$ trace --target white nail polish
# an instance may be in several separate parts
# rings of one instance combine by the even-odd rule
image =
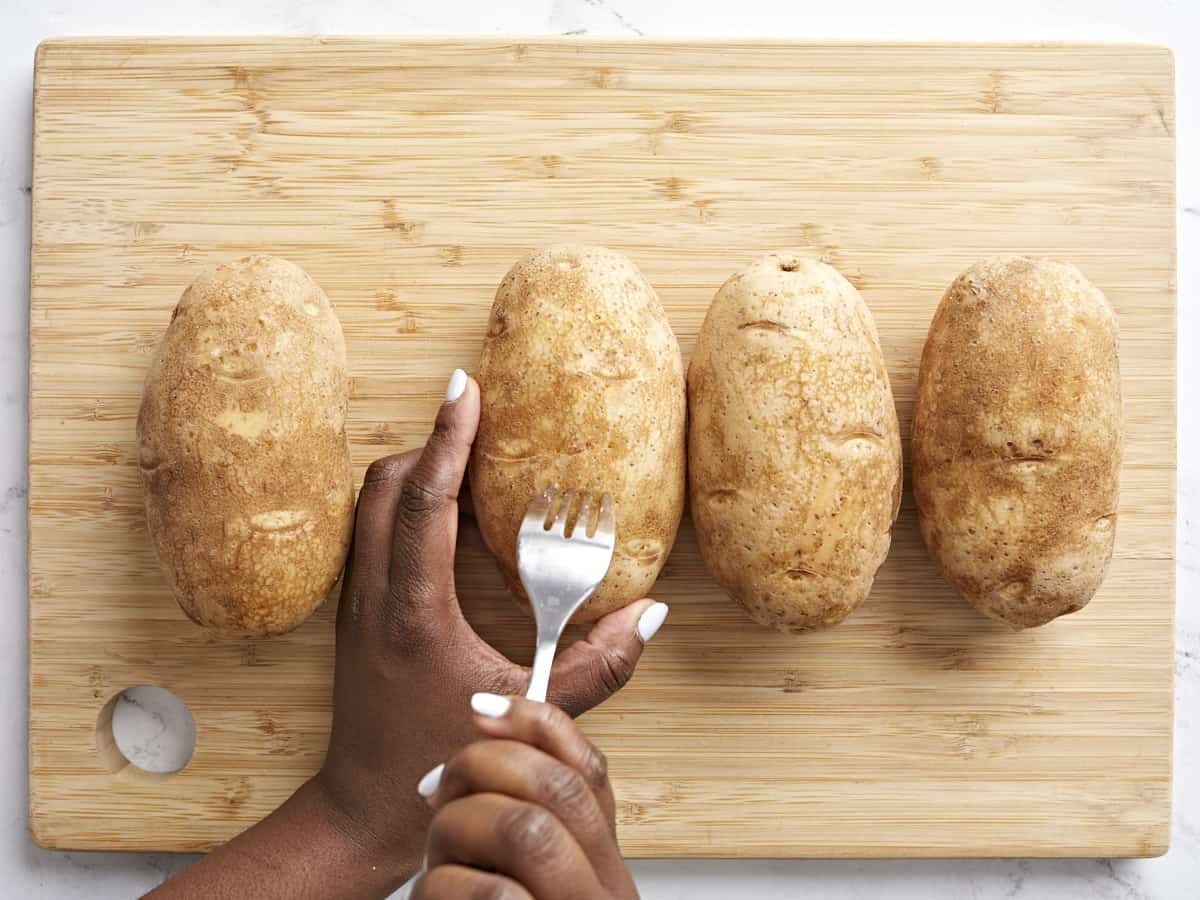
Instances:
[[[432,769],[421,778],[418,784],[417,790],[420,796],[427,799],[433,795],[439,787],[442,775],[445,768],[445,764],[439,764]]]
[[[648,642],[657,632],[664,622],[669,612],[669,606],[661,602],[656,602],[641,615],[637,624],[637,632],[642,643]]]
[[[449,381],[445,396],[445,402],[454,402],[462,395],[465,390],[467,383],[467,373],[461,369],[455,369]]]
[[[505,715],[511,707],[511,702],[508,698],[491,693],[479,692],[472,695],[470,702],[473,711],[479,715],[490,718],[499,718]]]

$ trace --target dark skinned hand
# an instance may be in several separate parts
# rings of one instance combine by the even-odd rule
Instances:
[[[420,842],[413,839],[413,821],[427,822],[429,812],[414,790],[419,778],[477,736],[467,706],[472,693],[519,694],[527,687],[530,669],[513,663],[482,640],[463,617],[454,588],[453,563],[459,524],[459,495],[479,416],[479,386],[457,373],[462,393],[441,407],[425,448],[376,461],[367,471],[358,501],[355,536],[338,616],[333,728],[326,762],[318,778],[335,805],[366,832],[366,841],[398,842],[393,851],[415,868]],[[566,648],[554,663],[549,701],[575,716],[607,698],[629,680],[643,647],[638,620],[653,606],[649,619],[659,624],[666,608],[643,599],[598,621],[585,639]],[[452,378],[448,396],[458,387]]]
[[[491,694],[473,696],[474,724],[485,738],[463,748],[447,764],[428,802],[436,812],[426,841],[426,871],[414,887],[410,900],[468,900],[475,897],[496,900],[636,900],[638,894],[621,855],[616,836],[615,805],[604,755],[590,743],[567,715],[551,705]]]

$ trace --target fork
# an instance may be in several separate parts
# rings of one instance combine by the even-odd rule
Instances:
[[[576,493],[572,488],[560,493],[557,485],[552,484],[541,491],[528,508],[517,536],[517,554],[518,573],[534,614],[537,628],[537,641],[530,683],[525,697],[540,702],[545,702],[553,660],[561,634],[569,619],[592,594],[605,576],[613,555],[616,533],[616,514],[614,501],[608,493],[601,495],[593,523],[593,495],[588,492],[582,493],[579,511],[569,534],[566,527]]]

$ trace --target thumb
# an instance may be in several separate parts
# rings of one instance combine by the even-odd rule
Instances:
[[[480,400],[478,385],[461,370],[454,370],[444,401],[438,412],[431,435],[404,481],[396,504],[395,527],[391,552],[392,583],[411,581],[406,587],[411,591],[431,586],[436,594],[446,592],[451,583],[458,518],[457,501],[479,420]],[[446,583],[422,584],[429,581]]]
[[[574,717],[607,699],[627,683],[632,676],[645,644],[658,631],[669,611],[667,604],[645,598],[607,615],[597,621],[586,637],[567,648],[554,663],[551,682],[550,700]]]

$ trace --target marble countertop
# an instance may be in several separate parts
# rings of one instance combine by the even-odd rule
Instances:
[[[5,896],[103,899],[135,896],[157,884],[191,859],[168,854],[56,853],[35,848],[26,831],[26,423],[32,64],[35,45],[47,36],[100,34],[414,34],[419,33],[788,36],[813,39],[1015,39],[1141,41],[1167,44],[1175,50],[1177,81],[1179,304],[1179,431],[1175,777],[1171,851],[1156,860],[761,861],[639,861],[633,866],[645,900],[711,900],[808,897],[841,898],[1104,898],[1136,900],[1195,897],[1200,878],[1200,608],[1193,599],[1200,593],[1200,403],[1200,354],[1190,353],[1190,337],[1200,337],[1200,6],[1189,0],[1058,0],[1014,0],[986,5],[947,0],[845,0],[822,7],[779,0],[429,0],[409,3],[351,0],[319,5],[295,0],[221,0],[185,5],[149,0],[8,0],[0,17],[0,287],[0,589],[12,621],[0,636],[0,733],[0,792],[6,799],[0,824],[0,889]]]

